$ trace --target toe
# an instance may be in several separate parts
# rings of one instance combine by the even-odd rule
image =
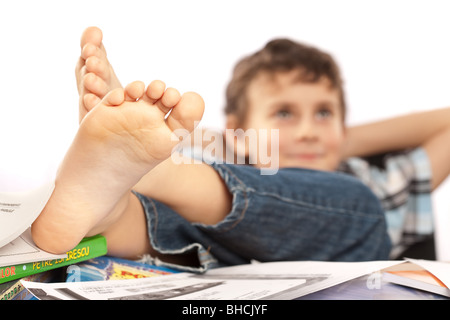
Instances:
[[[94,26],[93,27],[89,27],[85,29],[85,30],[82,34],[80,42],[81,48],[83,48],[87,43],[91,43],[99,47],[101,46],[103,36],[102,31],[98,28]]]
[[[83,78],[83,84],[86,89],[90,92],[102,97],[108,93],[109,89],[108,85],[107,84],[104,80],[95,74],[91,72],[86,74]]]
[[[197,126],[201,119],[203,115],[204,109],[204,102],[201,96],[196,93],[192,92],[186,92],[181,98],[178,104],[173,108],[171,113],[166,119],[168,127],[172,130],[181,129],[185,129],[191,132]]]
[[[101,100],[99,97],[94,94],[88,93],[83,96],[83,102],[86,109],[88,111],[92,110]]]
[[[81,54],[81,58],[86,59],[93,56],[97,57],[101,59],[106,59],[106,52],[103,48],[103,44],[101,47],[97,47],[97,46],[91,43],[87,43],[82,49]]]
[[[124,89],[120,88],[118,88],[111,91],[107,94],[105,96],[101,101],[104,105],[109,106],[117,106],[121,105],[124,101],[125,100],[125,96]]]
[[[179,91],[173,88],[168,88],[164,93],[162,97],[154,103],[163,113],[167,114],[172,108],[178,104],[181,98]]]
[[[136,101],[141,98],[143,97],[145,90],[145,84],[140,81],[136,81],[129,84],[125,87],[125,96],[127,101]]]
[[[166,87],[164,82],[159,80],[153,80],[148,86],[146,91],[146,95],[150,103],[154,103],[162,97],[165,91],[165,87]]]
[[[109,78],[109,69],[105,61],[95,56],[93,56],[86,59],[85,64],[87,72],[91,72],[94,73],[101,78],[105,80]]]
[[[179,103],[181,96],[178,90],[177,90],[173,88],[168,88],[164,93],[160,100],[163,106],[167,108],[171,108],[175,106],[175,105]]]

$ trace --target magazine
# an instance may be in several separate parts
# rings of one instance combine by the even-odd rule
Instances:
[[[271,262],[243,265],[213,269],[203,274],[185,273],[178,273],[157,277],[151,277],[127,280],[92,281],[82,282],[42,283],[22,281],[24,286],[39,299],[50,300],[193,300],[288,300],[297,298],[397,264],[402,261],[341,262],[301,261],[299,262]]]
[[[147,264],[136,261],[123,259],[109,256],[100,256],[68,267],[66,282],[77,282],[107,280],[134,279],[166,275],[180,272],[180,271],[166,267]]]
[[[414,288],[448,297],[450,297],[450,290],[444,281],[448,281],[448,275],[450,271],[450,264],[442,262],[424,260],[408,259],[407,262],[384,270],[383,279],[392,283],[408,287]]]

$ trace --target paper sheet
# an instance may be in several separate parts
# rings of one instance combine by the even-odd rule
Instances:
[[[0,192],[0,248],[11,242],[27,230],[38,216],[46,204],[52,193],[54,188],[54,181],[50,180],[42,185],[27,191],[9,192]]]
[[[274,300],[294,299],[382,269],[403,262],[401,261],[381,261],[348,263],[307,261],[305,262],[279,262],[254,264],[214,269],[202,275],[183,273],[141,279],[104,281],[56,283],[39,283],[22,281],[23,285],[32,293],[40,299],[87,300],[137,300],[141,299],[156,300],[241,300],[276,299]]]
[[[46,252],[38,248],[33,242],[30,229],[27,229],[24,233],[11,242],[0,248],[0,267],[21,264],[37,261],[67,258],[67,254],[57,255]]]

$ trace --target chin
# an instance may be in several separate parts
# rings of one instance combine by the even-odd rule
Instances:
[[[287,161],[283,164],[280,164],[279,168],[296,168],[313,170],[322,171],[326,171],[331,172],[335,171],[335,168],[331,166],[321,163],[309,163],[294,161]]]

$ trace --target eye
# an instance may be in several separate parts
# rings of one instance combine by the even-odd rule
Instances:
[[[334,115],[333,114],[331,110],[327,108],[320,108],[316,113],[316,118],[319,120],[325,120],[330,118]]]
[[[284,110],[284,109],[282,110],[278,110],[275,115],[276,115],[277,118],[282,119],[289,119],[292,115],[292,113],[288,110]]]

